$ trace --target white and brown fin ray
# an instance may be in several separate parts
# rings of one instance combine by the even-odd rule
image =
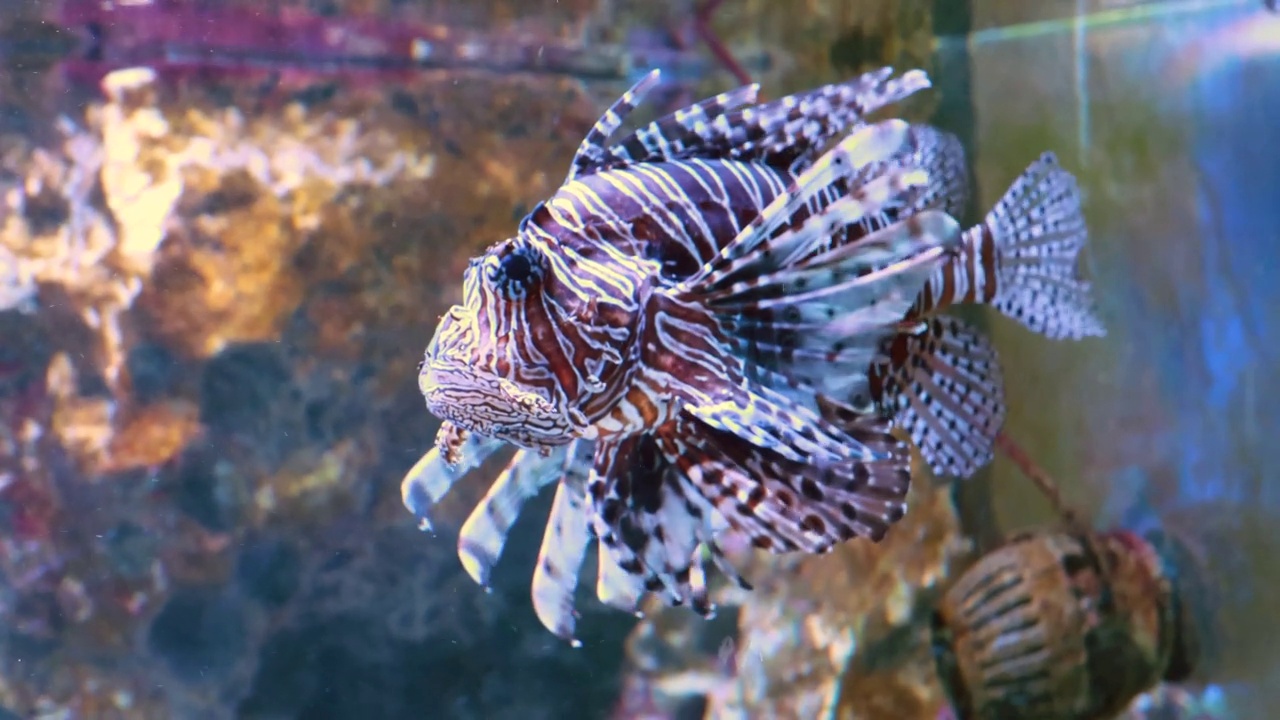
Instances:
[[[925,170],[928,174],[930,181],[925,191],[916,198],[911,208],[915,212],[938,208],[954,218],[963,218],[971,193],[967,160],[963,145],[956,135],[927,125],[913,124],[910,131],[910,142],[914,148],[910,166]]]
[[[713,428],[731,434],[756,447],[773,452],[793,462],[837,463],[849,460],[873,460],[879,458],[875,453],[823,419],[809,408],[765,386],[757,385],[739,389],[735,396],[722,398],[717,404],[703,406],[685,405],[685,412]]]
[[[571,161],[569,170],[562,184],[566,184],[574,179],[580,174],[607,159],[608,152],[605,143],[622,124],[626,118],[658,83],[660,79],[660,70],[654,69],[639,80],[606,110],[585,136]]]
[[[647,590],[664,587],[660,578],[646,567],[632,546],[636,543],[623,542],[621,523],[631,501],[631,483],[638,478],[643,484],[651,481],[650,475],[640,466],[635,454],[638,445],[653,438],[647,435],[597,441],[587,486],[592,526],[598,540],[597,598],[605,604],[633,613]]]
[[[638,561],[620,544],[609,545],[605,543],[602,534],[604,530],[598,517],[593,517],[593,525],[595,533],[600,539],[598,543],[598,562],[596,591],[598,599],[602,604],[640,616],[638,609],[640,600],[644,596],[647,577],[642,565],[637,573],[632,571],[638,565]]]
[[[797,177],[786,192],[780,194],[709,262],[676,288],[690,295],[697,295],[716,290],[745,276],[758,275],[777,268],[769,242],[780,228],[798,224],[797,217],[808,217],[812,211],[811,202],[835,183],[848,183],[864,166],[883,161],[899,151],[906,139],[908,124],[900,120],[889,120],[860,128],[823,155],[813,166]]]
[[[679,112],[661,118],[621,140],[610,148],[610,155],[631,162],[653,162],[694,158],[732,160],[765,164],[776,169],[797,173],[808,167],[828,142],[872,113],[930,86],[927,74],[917,69],[894,78],[892,68],[885,67],[848,80],[754,106],[754,99],[733,104],[715,102],[719,114],[708,113],[709,121],[689,135],[689,125],[678,117]],[[668,142],[654,142],[653,138],[663,138]],[[751,106],[734,109],[738,104]]]
[[[729,148],[725,144],[723,129],[727,127],[722,119],[725,113],[745,105],[755,104],[759,90],[759,83],[752,83],[715,96],[678,110],[634,131],[610,147],[602,161],[581,169],[579,176],[604,169],[635,164],[694,158],[720,158]]]
[[[503,447],[503,442],[466,432],[447,422],[442,425],[435,445],[407,472],[401,483],[402,500],[406,508],[418,518],[420,528],[425,531],[433,529],[428,513],[460,479]]]
[[[945,212],[929,211],[888,226],[849,245],[840,246],[771,275],[732,287],[737,294],[718,296],[710,306],[725,315],[725,322],[744,349],[747,358],[835,398],[848,398],[865,392],[867,370],[878,351],[881,340],[895,332],[897,324],[910,309],[930,276],[953,255],[959,240],[959,226]]]
[[[734,436],[704,425],[690,424],[686,432],[692,437],[680,462],[690,480],[735,530],[748,534],[755,546],[777,552],[822,553],[855,536],[878,541],[905,514],[905,497],[910,485],[910,450],[890,434],[888,420],[857,427],[861,442],[875,448],[888,459],[873,462],[851,461],[840,463],[795,463],[772,452],[751,445]]]
[[[996,257],[995,297],[990,302],[1002,313],[1036,332],[1052,339],[1074,339],[1105,335],[1105,328],[1096,313],[1090,284],[1078,276],[1078,255],[1087,243],[1087,226],[1083,216],[1080,190],[1073,175],[1061,167],[1053,153],[1045,153],[1025,170],[986,217],[984,223],[968,232],[969,242],[981,246],[988,241],[994,246]]]
[[[754,382],[761,383],[814,410],[824,419],[849,434],[858,437],[867,432],[875,433],[881,431],[880,422],[892,416],[886,412],[871,399],[869,373],[857,373],[856,381],[845,384],[851,389],[846,395],[835,396],[818,389],[816,385],[797,377],[794,373],[787,374],[753,363],[748,376]],[[884,344],[890,336],[885,336],[878,340],[874,355],[868,363],[882,361]]]
[[[660,291],[652,296],[650,335],[641,340],[646,349],[641,358],[641,383],[651,388],[650,392],[680,399],[685,412],[697,415],[705,422],[800,461],[847,458],[870,458],[874,455],[833,426],[824,422],[809,408],[769,389],[746,382],[744,361],[733,354],[734,348],[726,346],[717,324],[697,302],[686,302]]]
[[[841,231],[872,216],[879,216],[883,208],[897,198],[905,196],[908,192],[931,185],[931,179],[926,171],[915,169],[904,170],[888,169],[884,173],[863,183],[857,184],[836,200],[826,205],[796,225],[788,228],[766,242],[771,256],[769,265],[778,268],[787,267],[833,247],[832,241],[842,237]]]
[[[586,488],[592,455],[590,442],[577,441],[567,450],[568,462],[558,486],[548,518],[532,582],[532,602],[536,614],[544,626],[576,647],[582,644],[574,635],[576,624],[575,594],[580,580],[580,573],[591,537],[591,512]]]
[[[778,131],[756,142],[762,149],[752,153],[762,162],[774,167],[785,166],[793,174],[802,172],[817,160],[822,147],[847,129],[865,121],[866,117],[885,107],[902,101],[920,91],[932,87],[926,71],[914,69],[893,78],[891,67],[865,74],[852,82],[827,86],[804,94]]]
[[[906,302],[905,310],[909,308],[934,269],[959,249],[961,240],[960,227],[948,214],[932,210],[908,217],[849,244],[839,246],[768,273],[753,276],[702,296],[708,304],[730,317],[752,310],[780,310],[794,307],[809,318],[808,324],[828,324],[879,303]],[[890,322],[901,319],[901,313]]]
[[[565,476],[570,457],[568,445],[551,449],[545,456],[536,451],[523,449],[516,452],[507,465],[494,481],[486,494],[475,507],[460,531],[458,541],[458,555],[465,569],[477,584],[487,588],[491,569],[498,561],[511,529],[514,525],[524,504],[546,486]]]
[[[706,613],[714,612],[714,606],[707,601],[705,571],[701,563],[703,549],[723,576],[738,587],[749,591],[752,587],[728,560],[717,541],[723,533],[732,531],[731,526],[689,476],[684,471],[685,464],[683,460],[691,454],[690,442],[699,442],[697,434],[686,431],[688,424],[698,422],[686,414],[658,431],[659,444],[668,463],[679,471],[677,475],[680,485],[680,494],[685,503],[685,512],[696,521],[696,536],[700,546],[693,559],[693,572],[690,580],[693,596],[693,607],[702,613],[701,604],[705,604]]]
[[[938,316],[924,321],[917,333],[901,333],[888,346],[889,364],[873,370],[873,391],[895,417],[895,421],[909,436],[936,476],[968,478],[992,460],[996,436],[1002,427],[1006,412],[1002,373],[996,351],[987,338],[965,322],[948,316]]]
[[[691,585],[694,555],[698,545],[700,516],[689,512],[682,494],[679,471],[662,454],[654,434],[625,438],[596,453],[590,490],[593,503],[595,525],[603,553],[629,577],[621,597],[630,604],[637,587],[644,592],[661,592],[669,605],[680,605],[696,599]]]

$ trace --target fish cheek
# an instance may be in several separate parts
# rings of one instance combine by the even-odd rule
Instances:
[[[555,330],[549,321],[540,323],[531,331],[535,345],[546,361],[559,386],[570,401],[574,402],[577,398],[579,391],[577,374],[569,363],[556,361],[560,356],[559,340]]]

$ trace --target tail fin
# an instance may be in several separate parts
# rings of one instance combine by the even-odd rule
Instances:
[[[998,293],[993,304],[1001,313],[1052,339],[1080,339],[1084,337],[1105,335],[1105,328],[1095,312],[1090,283],[1077,277],[1078,254],[1087,243],[1087,229],[1081,207],[1081,197],[1075,178],[1059,165],[1055,155],[1048,151],[1026,169],[986,217],[985,225],[991,234],[998,256]]]

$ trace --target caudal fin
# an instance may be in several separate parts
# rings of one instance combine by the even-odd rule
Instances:
[[[1047,152],[1025,170],[986,217],[985,226],[992,236],[998,255],[998,293],[992,304],[1003,314],[1019,322],[1033,331],[1053,339],[1075,339],[1105,335],[1105,328],[1096,314],[1090,283],[1078,276],[1078,255],[1087,243],[1088,233],[1081,206],[1081,195],[1075,177],[1060,166],[1054,153]]]

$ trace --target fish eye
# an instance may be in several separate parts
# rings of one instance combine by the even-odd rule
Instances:
[[[485,260],[486,278],[495,291],[509,298],[525,297],[541,279],[543,274],[542,256],[537,248],[526,242],[514,239]]]

